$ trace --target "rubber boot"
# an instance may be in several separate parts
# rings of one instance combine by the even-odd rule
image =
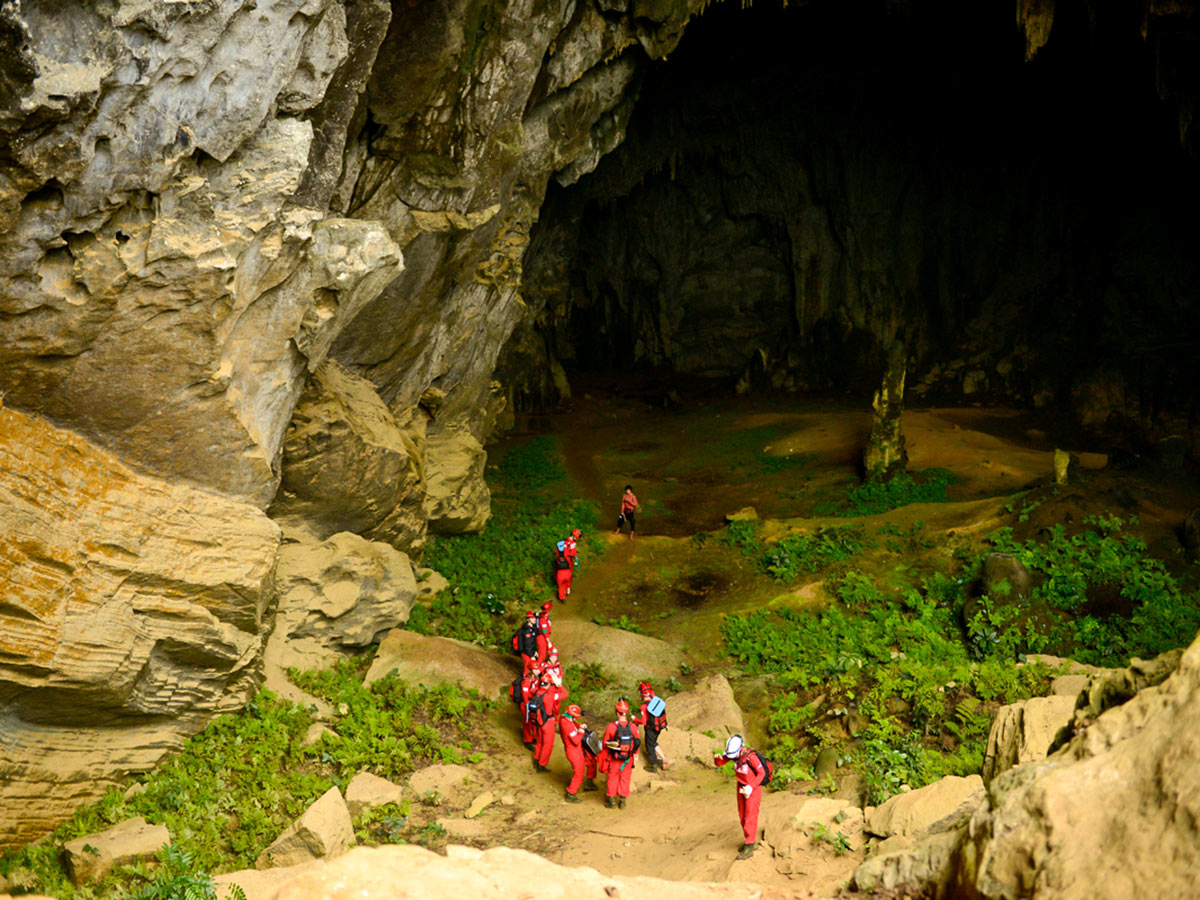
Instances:
[[[598,791],[599,789],[594,779],[590,778],[584,780],[583,791]]]
[[[579,803],[582,801],[576,795],[569,792],[570,791],[565,791],[565,798],[566,802],[571,803]]]
[[[620,797],[618,801],[618,807],[623,810],[626,806],[626,797]]]
[[[756,844],[744,844],[737,855],[737,859],[749,859],[754,853],[756,848]]]
[[[615,808],[617,805],[616,801],[616,797],[608,796],[605,801],[606,808]]]

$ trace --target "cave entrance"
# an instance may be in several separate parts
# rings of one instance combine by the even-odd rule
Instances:
[[[1200,270],[1197,263],[1196,168],[1181,148],[1175,108],[1156,96],[1153,51],[1140,34],[1136,10],[1089,9],[1083,4],[1059,4],[1049,41],[1030,62],[1009,1],[717,5],[691,21],[676,52],[646,67],[624,142],[574,185],[550,187],[526,260],[523,295],[537,315],[524,331],[576,380],[637,371],[637,384],[683,376],[741,390],[846,391],[865,399],[879,383],[885,346],[897,335],[908,343],[911,394],[1059,403],[1124,403],[1148,414],[1165,408],[1195,410],[1190,384],[1198,354]],[[556,399],[533,389],[516,395],[532,408]]]

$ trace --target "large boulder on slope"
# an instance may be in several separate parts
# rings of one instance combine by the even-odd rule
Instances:
[[[386,543],[371,542],[351,533],[339,533],[324,541],[297,541],[286,543],[280,549],[277,576],[279,600],[275,627],[268,645],[268,660],[271,665],[317,668],[332,662],[348,649],[368,646],[380,635],[406,622],[420,589],[408,556]]]
[[[393,672],[403,681],[428,684],[458,684],[466,688],[472,688],[492,699],[519,673],[519,662],[516,657],[506,657],[458,640],[422,635],[401,629],[395,629],[385,635],[363,682],[369,684]]]
[[[1054,695],[1046,697],[1038,697],[1001,707],[998,711],[989,734],[982,771],[984,781],[989,783],[1002,772],[1018,764],[1045,758],[1052,743],[1060,730],[1070,722],[1076,702],[1076,695]]]
[[[972,812],[983,798],[984,782],[979,775],[965,777],[949,776],[918,789],[895,795],[873,810],[867,817],[866,830],[877,837],[888,838],[897,835],[907,839],[916,839],[938,823],[963,811]]]
[[[350,813],[340,792],[335,785],[320,797],[255,860],[255,867],[259,869],[292,866],[318,859],[331,859],[346,852],[355,842]]]
[[[554,623],[552,638],[559,650],[562,658],[578,664],[597,664],[610,673],[625,675],[631,681],[646,677],[657,681],[656,688],[660,689],[667,678],[678,674],[684,656],[679,648],[663,640],[578,619],[569,619]],[[668,711],[668,719],[672,722],[672,713]]]
[[[406,551],[420,551],[425,542],[425,414],[418,409],[401,425],[370,382],[349,372],[327,359],[313,374],[296,407],[284,440],[281,485],[269,512],[274,519],[286,525],[308,531],[320,540],[346,530]]]
[[[127,773],[147,770],[217,714],[239,708],[255,690],[264,635],[272,613],[279,530],[256,506],[135,473],[110,454],[39,419],[0,406],[0,521],[5,522],[5,539],[0,542],[0,584],[5,585],[0,612],[0,794],[0,844],[26,842],[42,835]]]
[[[63,848],[64,861],[71,881],[76,885],[101,880],[117,865],[129,865],[154,859],[157,852],[171,842],[171,835],[165,826],[148,824],[143,817],[135,817],[117,824],[103,832],[82,836],[66,843]]]

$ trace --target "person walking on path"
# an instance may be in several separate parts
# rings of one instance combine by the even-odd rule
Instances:
[[[523,666],[523,671],[527,673],[537,663],[539,626],[537,611],[531,610],[526,613],[526,620],[513,637],[513,647],[521,655]]]
[[[537,653],[537,663],[544,666],[548,659],[552,624],[550,620],[550,613],[553,607],[552,601],[547,601],[541,607],[541,611],[537,619],[537,627],[538,631],[536,639]]]
[[[559,729],[566,757],[572,768],[572,777],[565,790],[565,798],[567,802],[576,803],[580,802],[577,794],[584,780],[586,765],[584,755],[583,742],[586,732],[586,725],[582,719],[582,711],[578,705],[570,704],[559,718]]]
[[[644,746],[648,757],[647,772],[656,772],[660,766],[657,744],[659,735],[667,726],[665,702],[656,695],[651,685],[647,682],[642,682],[638,685],[642,701],[639,714],[632,719],[633,722],[644,727]]]
[[[577,543],[582,531],[576,527],[567,537],[556,546],[555,553],[555,578],[558,598],[560,602],[565,602],[566,598],[571,592],[574,571],[578,569],[579,563]]]
[[[611,808],[615,806],[624,809],[630,792],[631,776],[640,743],[636,727],[628,719],[630,707],[627,699],[621,698],[615,706],[616,720],[608,724],[604,733],[603,742],[608,760],[606,792],[606,807]]]
[[[762,784],[766,776],[766,770],[756,753],[746,746],[741,735],[733,735],[727,740],[724,755],[714,757],[714,765],[721,766],[733,761],[737,787],[737,808],[744,835],[744,844],[737,855],[737,859],[746,859],[753,855],[756,847],[758,818],[762,795]]]
[[[535,715],[539,726],[535,745],[534,766],[535,771],[543,772],[547,771],[555,740],[555,731],[562,701],[568,696],[568,691],[551,677],[544,675],[541,683],[542,687],[540,693],[542,710]]]
[[[533,751],[536,745],[537,735],[537,728],[532,721],[530,715],[529,702],[537,693],[540,687],[541,673],[539,668],[535,664],[524,676],[522,682],[522,739],[527,750]]]
[[[624,523],[629,523],[629,541],[634,539],[636,512],[639,503],[633,491],[632,486],[627,484],[621,499],[621,509],[614,534],[619,534]]]

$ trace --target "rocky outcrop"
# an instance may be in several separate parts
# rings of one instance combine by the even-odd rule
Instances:
[[[477,690],[486,697],[495,698],[520,670],[515,657],[509,659],[464,642],[446,638],[425,636],[401,629],[396,629],[385,635],[363,682],[369,684],[393,672],[403,681],[429,685],[457,683],[466,688]]]
[[[469,897],[479,900],[502,900],[528,892],[530,884],[542,885],[553,896],[567,894],[579,900],[609,900],[615,896],[629,900],[657,900],[668,895],[675,900],[811,900],[812,894],[799,888],[736,883],[713,884],[664,881],[656,878],[603,875],[590,868],[565,868],[526,851],[500,847],[484,851],[451,845],[443,856],[415,845],[355,849],[331,863],[296,867],[294,878],[265,893],[251,888],[262,883],[253,877],[245,879],[248,900],[317,900],[389,900],[397,895],[397,885],[420,885],[420,895],[435,900]],[[237,872],[218,877],[223,884],[242,883]]]
[[[1107,900],[1134,896],[1149,883],[1160,896],[1193,896],[1200,887],[1200,839],[1196,824],[1200,819],[1200,727],[1200,644],[1197,640],[1183,655],[1174,674],[1100,713],[1049,758],[1015,766],[992,780],[984,800],[963,827],[928,838],[905,850],[871,860],[857,871],[854,880],[861,889],[905,882],[936,897],[966,896],[1000,900],[1069,900],[1087,898]]]
[[[968,777],[948,776],[921,788],[895,795],[869,813],[866,822],[866,830],[873,835],[885,839],[896,835],[909,839],[921,838],[927,830],[936,829],[937,823],[954,816],[965,808],[967,812],[972,812],[983,798],[984,782],[977,774]]]
[[[356,818],[364,812],[379,806],[390,803],[399,803],[403,798],[403,790],[401,786],[368,772],[360,772],[346,785],[345,800],[351,819]]]
[[[255,863],[257,869],[292,866],[318,859],[331,859],[345,853],[355,842],[350,814],[341,793],[335,785],[320,797],[259,856]]]
[[[490,492],[483,478],[486,454],[480,441],[464,428],[450,431],[441,430],[430,434],[429,443],[425,510],[430,530],[435,533],[455,534],[481,531],[490,515]]]
[[[158,851],[170,843],[171,835],[164,825],[149,825],[141,816],[119,823],[103,832],[87,835],[68,842],[63,847],[64,859],[68,874],[75,885],[102,880],[114,867],[152,860]]]
[[[1045,758],[1057,734],[1071,719],[1075,704],[1075,695],[1055,695],[1046,697],[1039,697],[1000,707],[989,733],[982,771],[984,781],[989,783],[999,774],[1016,765]]]
[[[567,619],[554,624],[553,640],[559,649],[562,657],[582,665],[595,664],[610,672],[621,673],[635,679],[648,678],[661,682],[678,673],[684,656],[678,647],[663,640],[578,619]]]
[[[419,552],[424,544],[426,528],[425,503],[425,415],[417,410],[403,428],[369,383],[328,360],[315,371],[299,401],[285,438],[281,486],[269,511],[273,518],[288,526],[310,532],[322,540],[338,532],[354,532],[372,540],[385,541],[406,552]]]
[[[283,667],[318,668],[335,660],[349,649],[364,647],[374,642],[378,636],[405,623],[419,590],[409,557],[388,544],[368,541],[354,534],[340,533],[323,542],[288,542],[280,549],[277,578],[279,600],[275,624],[267,650],[268,664]]]
[[[258,658],[273,609],[278,527],[251,505],[138,474],[78,436],[11,409],[0,407],[0,517],[6,528],[0,547],[0,583],[6,585],[0,608],[0,742],[0,844],[27,841],[42,834],[81,803],[98,798],[110,784],[126,773],[145,770],[220,712],[240,707],[256,686]]]

